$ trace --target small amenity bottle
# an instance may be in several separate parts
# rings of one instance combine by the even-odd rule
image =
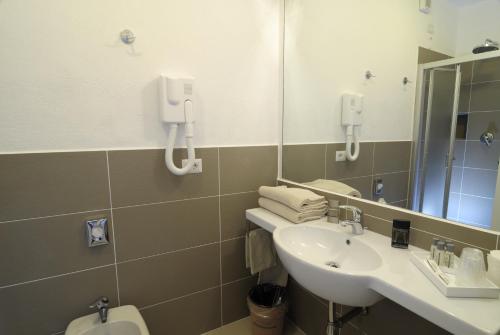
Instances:
[[[443,263],[445,243],[444,241],[439,241],[437,244],[437,248],[434,255],[434,261],[439,265],[443,265]]]
[[[434,259],[437,248],[437,245],[440,240],[438,238],[433,238],[432,241],[432,243],[430,248],[430,252],[429,259]]]

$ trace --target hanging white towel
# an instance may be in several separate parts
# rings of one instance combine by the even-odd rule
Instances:
[[[253,275],[275,266],[277,263],[277,256],[273,244],[272,234],[261,228],[247,232],[245,244],[246,248],[246,265],[250,270],[251,274]]]

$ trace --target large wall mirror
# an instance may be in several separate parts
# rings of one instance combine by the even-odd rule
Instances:
[[[284,91],[282,175],[285,179],[404,208],[482,228],[500,230],[500,198],[498,170],[500,151],[500,52],[497,45],[500,40],[500,0],[387,0],[379,1],[285,0],[284,31]]]

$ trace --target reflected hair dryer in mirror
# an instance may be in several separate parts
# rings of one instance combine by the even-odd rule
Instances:
[[[349,161],[354,161],[358,158],[360,149],[359,138],[359,128],[362,124],[363,101],[364,99],[363,95],[355,93],[344,93],[342,96],[342,108],[341,119],[342,126],[346,127],[346,156]],[[351,150],[354,143],[354,151]]]

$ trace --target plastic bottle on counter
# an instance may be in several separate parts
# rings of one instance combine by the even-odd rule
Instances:
[[[440,240],[438,238],[434,238],[433,237],[432,242],[430,249],[430,254],[429,258],[432,259],[436,258],[435,257],[435,255],[437,248],[437,244]]]
[[[444,258],[443,256],[444,262],[444,264],[443,265],[449,268],[452,268],[454,265],[454,251],[455,247],[454,243],[448,242],[450,243],[446,243],[445,247]]]
[[[444,261],[445,243],[444,241],[438,241],[437,246],[437,248],[434,255],[434,261],[439,265],[443,265]]]

